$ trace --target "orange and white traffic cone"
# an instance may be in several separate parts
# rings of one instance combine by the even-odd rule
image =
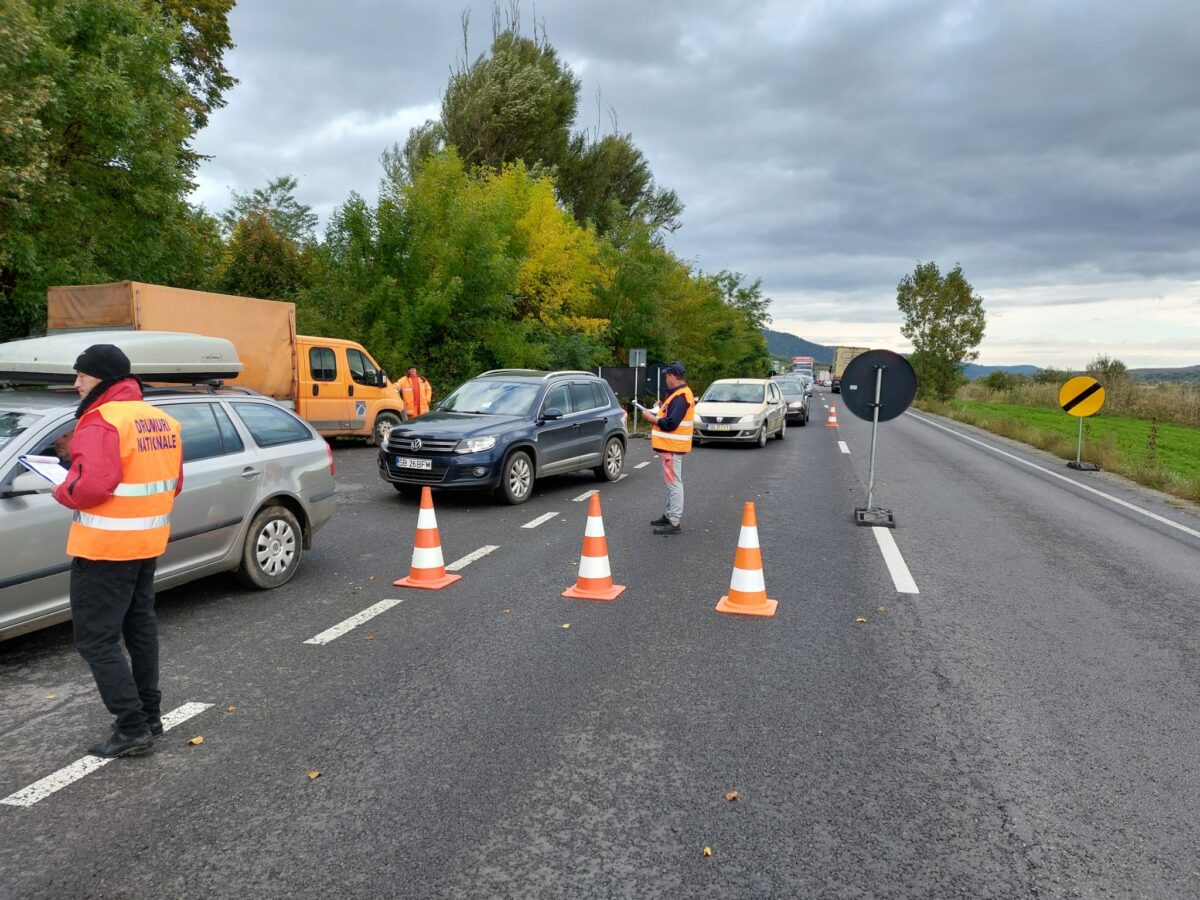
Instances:
[[[827,417],[826,427],[837,427],[838,425],[836,414],[836,404],[830,405],[830,410],[828,418]]]
[[[625,585],[613,585],[602,518],[599,493],[593,493],[591,497],[577,580],[576,584],[563,592],[562,597],[597,600],[612,600],[625,590]]]
[[[430,589],[440,589],[462,578],[457,574],[447,574],[445,569],[430,487],[423,486],[419,514],[409,575],[393,582],[394,586]]]
[[[767,598],[763,574],[762,559],[758,537],[754,503],[748,500],[744,505],[742,523],[734,563],[729,593],[721,597],[715,608],[718,612],[767,617],[775,615],[778,601]]]

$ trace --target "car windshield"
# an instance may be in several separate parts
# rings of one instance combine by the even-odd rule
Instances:
[[[7,443],[10,439],[20,434],[41,418],[43,414],[29,411],[11,410],[0,409],[0,445]]]
[[[762,384],[744,384],[714,383],[708,388],[701,399],[710,402],[748,403],[759,404],[764,402],[765,388]]]
[[[524,416],[530,414],[539,390],[539,385],[530,383],[517,383],[487,380],[469,381],[457,389],[438,406],[439,411],[507,416]]]
[[[795,398],[799,399],[803,396],[803,392],[799,386],[793,382],[782,382],[777,382],[778,386],[785,398]]]

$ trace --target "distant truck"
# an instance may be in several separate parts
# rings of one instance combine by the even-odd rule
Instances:
[[[840,393],[840,381],[847,365],[857,356],[868,351],[870,348],[842,346],[837,346],[835,350],[832,374],[832,393]]]
[[[296,335],[294,303],[188,290],[123,280],[109,284],[52,287],[47,290],[47,327],[50,334],[68,331],[107,329],[180,332],[226,338],[233,343],[245,368],[234,382],[291,406],[324,436],[363,436],[370,444],[385,442],[393,427],[408,419],[399,390],[360,343],[342,339]]]

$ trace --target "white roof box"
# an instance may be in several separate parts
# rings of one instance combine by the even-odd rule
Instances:
[[[182,333],[120,330],[75,332],[0,343],[0,381],[23,383],[72,383],[76,376],[73,363],[85,349],[94,344],[114,344],[130,358],[132,374],[150,382],[197,383],[213,379],[234,379],[244,369],[233,345],[228,339]]]

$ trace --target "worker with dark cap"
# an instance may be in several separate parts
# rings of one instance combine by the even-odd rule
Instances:
[[[82,400],[75,414],[78,422],[70,443],[70,466],[65,481],[53,492],[56,500],[74,511],[66,552],[71,556],[70,597],[75,645],[90,668],[104,704],[116,720],[110,736],[87,752],[105,758],[142,754],[151,750],[154,736],[162,733],[158,635],[154,588],[156,562],[167,546],[173,502],[182,487],[182,443],[179,422],[144,401],[140,381],[131,375],[130,359],[116,345],[99,344],[88,347],[76,360],[75,388]]]
[[[650,410],[642,410],[642,417],[652,425],[651,446],[660,455],[667,492],[666,514],[651,523],[655,534],[680,534],[684,500],[682,473],[682,457],[691,450],[694,426],[695,397],[685,381],[685,369],[682,362],[674,362],[666,367],[664,372],[668,393],[657,412]]]

